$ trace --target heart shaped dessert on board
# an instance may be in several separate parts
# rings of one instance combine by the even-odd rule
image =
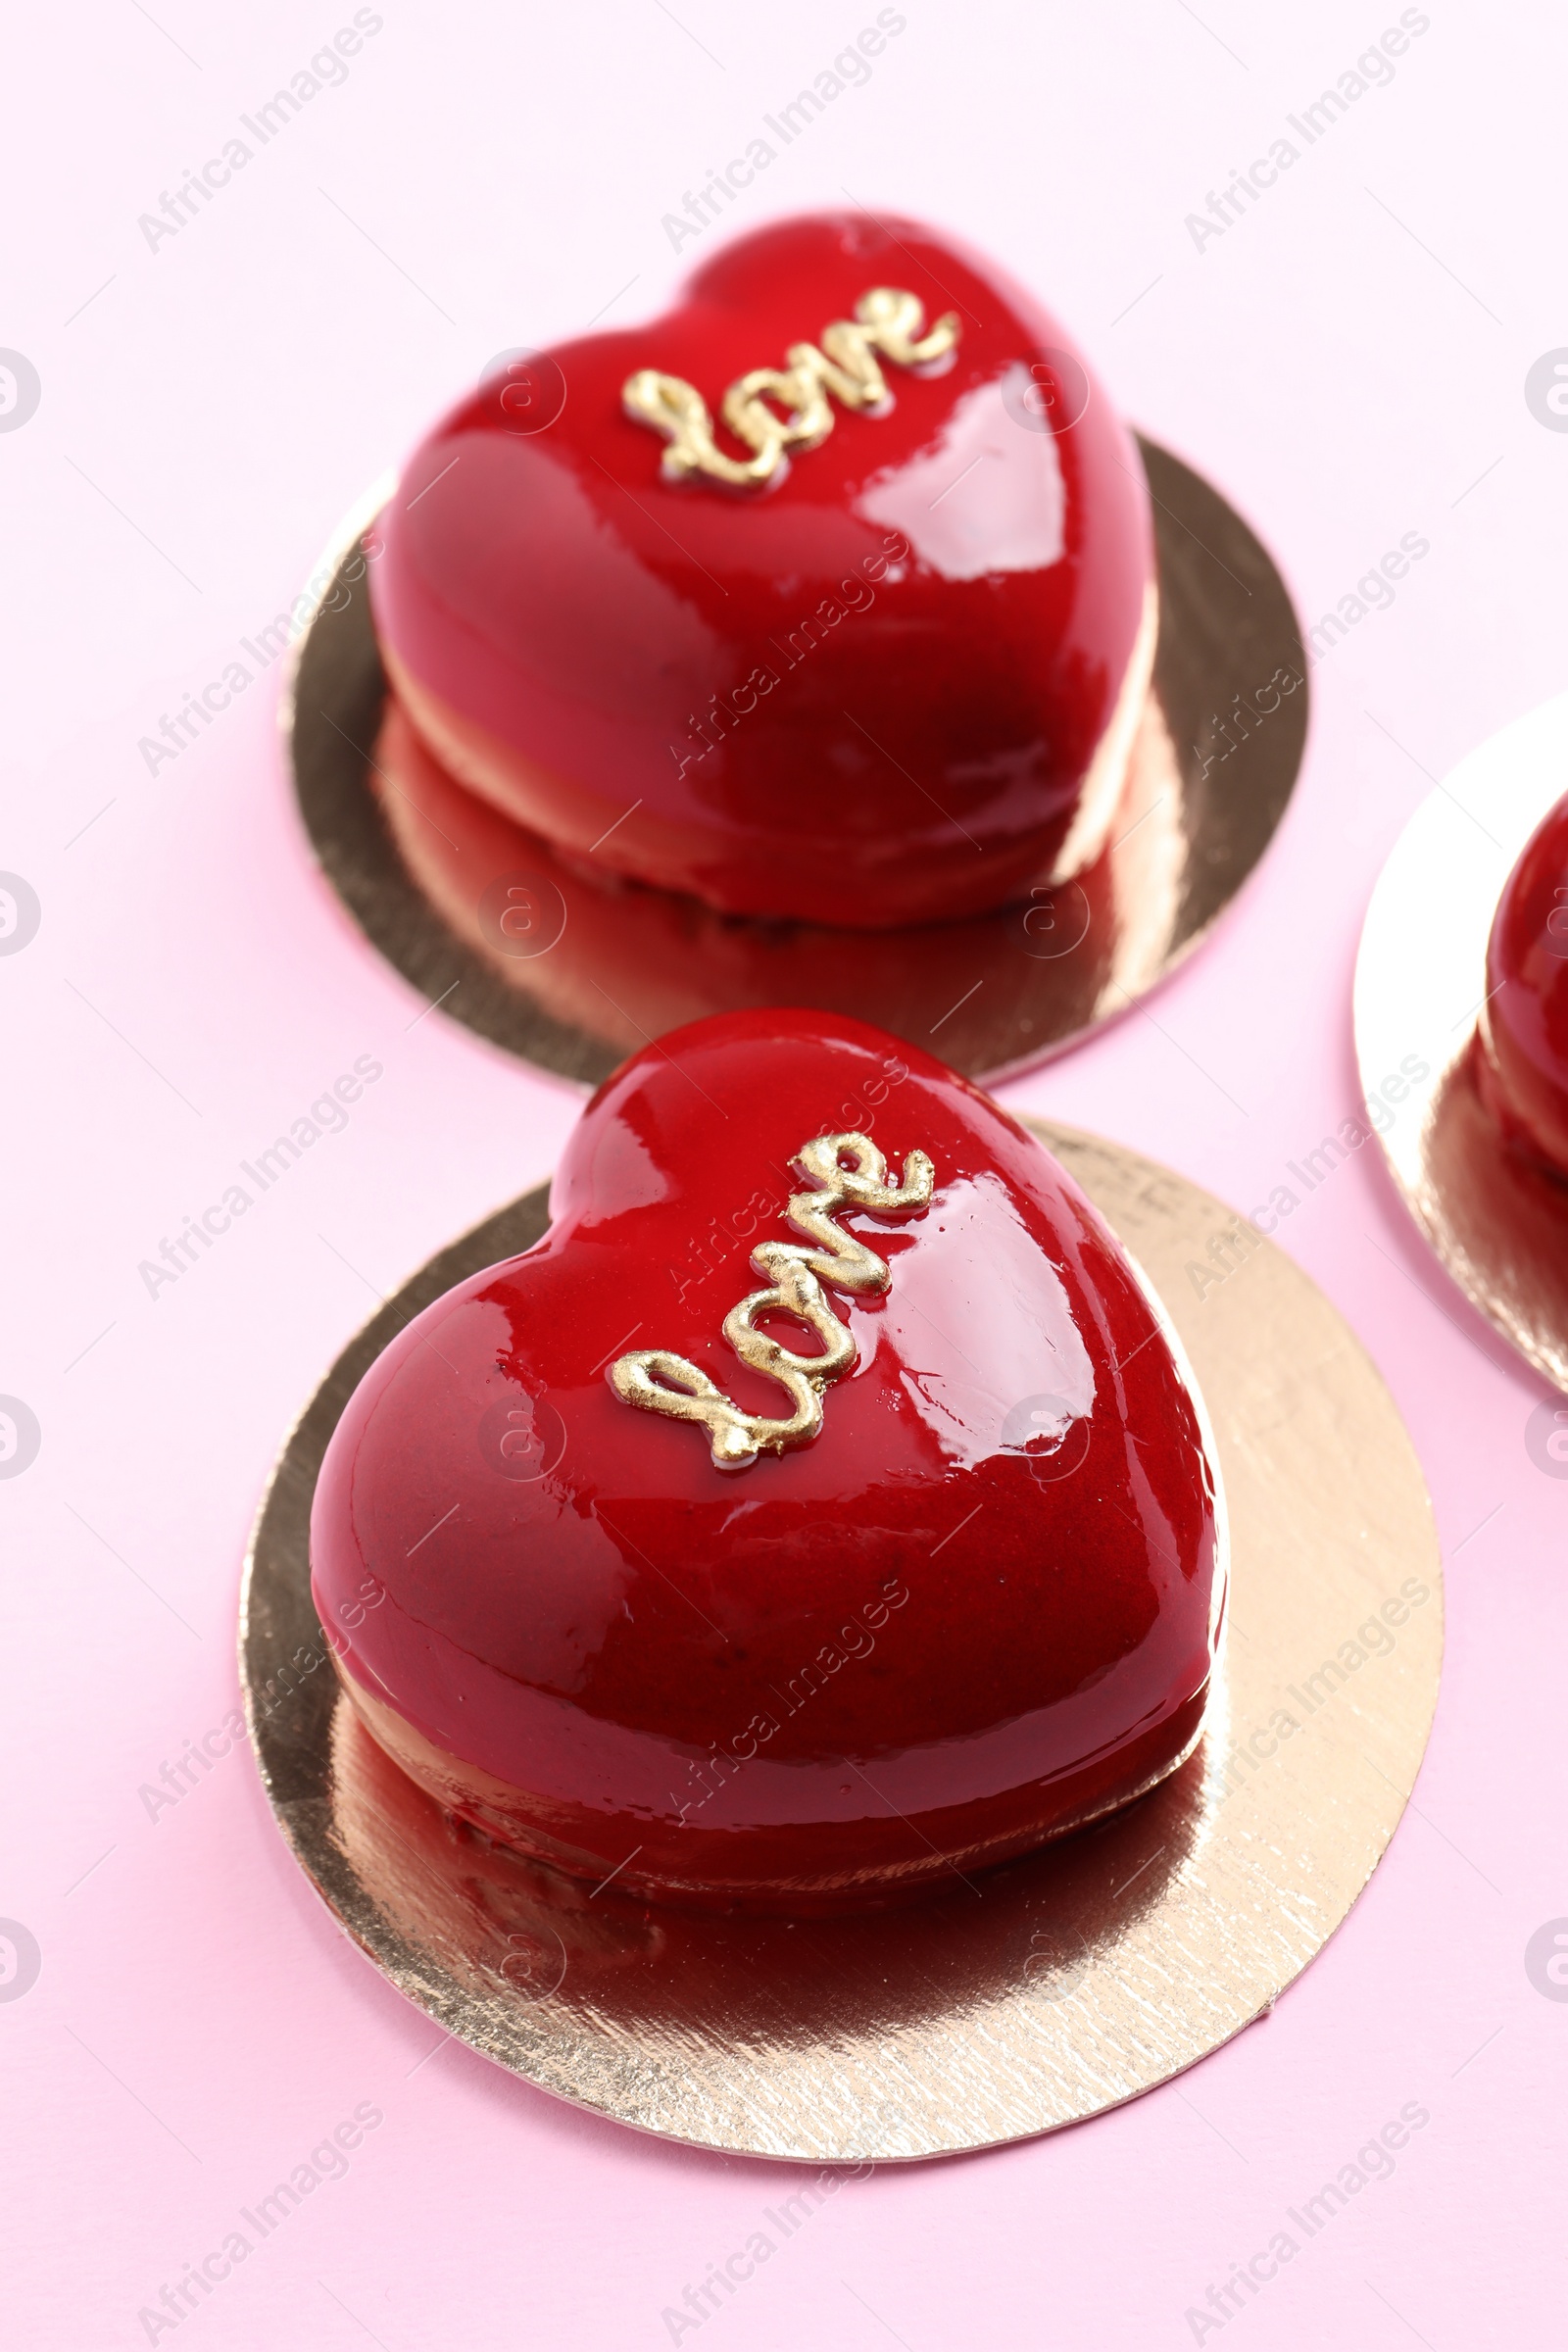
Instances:
[[[1528,842],[1502,892],[1490,935],[1487,961],[1487,996],[1479,1016],[1475,1069],[1482,1099],[1508,1140],[1528,1157],[1568,1179],[1568,799],[1566,795],[1546,815]]]
[[[664,318],[561,345],[491,376],[419,445],[381,519],[371,600],[391,687],[444,767],[569,857],[691,895],[728,912],[872,929],[968,915],[1082,870],[1103,847],[1147,693],[1156,623],[1149,497],[1138,453],[1060,326],[990,265],[925,228],[850,213],[784,220],[735,242],[702,270]]]
[[[1166,1323],[1132,1263],[1062,1168],[985,1095],[913,1048],[837,1015],[754,1009],[675,1031],[622,1065],[589,1103],[555,1177],[550,1232],[527,1253],[467,1279],[411,1323],[379,1357],[341,1415],[317,1485],[310,1540],[315,1595],[349,1694],[374,1737],[414,1778],[461,1816],[575,1877],[688,1904],[808,1911],[881,1900],[1004,1859],[1130,1801],[1187,1757],[1200,1730],[1224,1598],[1224,1520],[1200,1404]]]

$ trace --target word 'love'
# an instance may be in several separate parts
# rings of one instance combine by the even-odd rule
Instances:
[[[716,445],[712,417],[700,392],[685,379],[649,368],[633,372],[621,389],[625,414],[665,436],[661,471],[673,482],[701,473],[729,486],[754,487],[770,483],[787,466],[788,449],[816,447],[830,433],[836,420],[828,393],[855,412],[885,413],[892,403],[876,352],[905,368],[929,368],[948,358],[960,338],[957,314],[949,312],[922,335],[923,304],[911,291],[877,286],[857,300],[855,320],[836,320],[822,329],[820,347],[804,341],[789,347],[786,368],[760,368],[738,378],[723,395],[722,416],[730,430],[756,454],[744,462],[727,457]]]
[[[858,1361],[857,1340],[835,1312],[822,1285],[858,1295],[880,1296],[892,1280],[886,1262],[831,1220],[847,1206],[881,1216],[924,1211],[933,1195],[934,1165],[922,1151],[906,1155],[902,1184],[889,1184],[884,1154],[863,1134],[849,1132],[816,1139],[797,1153],[797,1163],[817,1190],[791,1195],[787,1222],[817,1247],[769,1241],[751,1251],[751,1263],[771,1285],[743,1298],[723,1320],[722,1334],[743,1364],[780,1384],[795,1407],[787,1417],[772,1418],[745,1413],[690,1359],[660,1349],[624,1353],[611,1367],[610,1380],[618,1397],[641,1409],[698,1423],[708,1430],[715,1466],[747,1468],[761,1450],[777,1453],[816,1437],[823,1421],[822,1391]],[[758,1319],[782,1312],[799,1317],[821,1341],[821,1352],[805,1357],[757,1328]]]

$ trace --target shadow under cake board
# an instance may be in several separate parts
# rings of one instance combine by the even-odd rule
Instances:
[[[1113,2107],[1191,2066],[1263,2013],[1340,1926],[1392,1838],[1418,1771],[1435,1706],[1442,1647],[1442,1568],[1421,1468],[1386,1389],[1336,1309],[1274,1245],[1257,1241],[1201,1299],[1186,1269],[1242,1221],[1206,1193],[1130,1152],[1069,1129],[1029,1122],[1095,1201],[1164,1298],[1210,1412],[1231,1522],[1232,1567],[1225,1645],[1200,1746],[1177,1774],[1102,1824],[915,1905],[825,1921],[752,1920],[666,1910],[562,1879],[453,1820],[382,1755],[338,1689],[309,1592],[308,1521],[318,1469],[344,1403],[376,1355],[412,1317],[469,1272],[532,1246],[547,1224],[543,1190],[516,1200],[433,1258],[347,1347],[287,1440],[253,1537],[241,1607],[240,1671],[256,1758],[282,1834],[332,1913],[382,1973],[442,2027],[510,2071],[582,2107],[660,2136],[730,2152],[823,2163],[925,2159],[1039,2134]]]
[[[851,1013],[931,1049],[967,1075],[994,1082],[1064,1050],[1137,1002],[1194,950],[1252,871],[1281,821],[1302,759],[1309,697],[1298,621],[1274,564],[1248,525],[1207,482],[1167,452],[1140,441],[1154,505],[1160,617],[1152,682],[1108,850],[1078,880],[984,916],[889,932],[854,932],[721,916],[692,900],[607,877],[603,888],[425,761],[401,776],[380,737],[389,706],[358,543],[392,490],[380,483],[328,551],[335,583],[299,644],[281,716],[300,811],[318,861],[340,900],[373,945],[417,991],[463,1024],[539,1067],[592,1086],[648,1039],[704,1014],[747,1004],[790,1004]],[[529,910],[521,937],[508,936],[498,913],[510,884]]]
[[[1393,848],[1369,904],[1357,958],[1354,1003],[1356,1049],[1363,1094],[1370,1102],[1405,1059],[1426,1064],[1379,1139],[1396,1187],[1443,1267],[1470,1302],[1545,1380],[1568,1392],[1568,1188],[1508,1147],[1476,1091],[1472,1059],[1477,1015],[1487,988],[1486,954],[1497,899],[1530,835],[1568,787],[1568,698],[1567,694],[1547,703],[1483,743],[1419,806]]]

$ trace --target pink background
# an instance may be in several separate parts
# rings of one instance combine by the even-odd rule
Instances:
[[[270,671],[182,757],[149,775],[137,742],[292,598],[340,514],[498,350],[650,312],[716,229],[673,254],[661,218],[874,19],[869,2],[738,12],[702,0],[552,10],[388,5],[342,86],[325,90],[177,235],[150,250],[136,221],[352,18],[351,7],[104,6],[15,21],[6,160],[14,233],[0,333],[42,376],[38,413],[0,442],[7,710],[0,857],[43,901],[37,939],[0,964],[8,1146],[0,1380],[42,1423],[38,1460],[1,1488],[5,1783],[0,1909],[37,1936],[43,1973],[0,2013],[8,2137],[8,2344],[107,2347],[148,2340],[136,2314],[364,2101],[385,2122],[175,2332],[194,2347],[662,2345],[662,2314],[798,2183],[787,2171],[667,2147],[576,2113],[448,2043],[345,1942],[283,1849],[243,1748],[154,1821],[137,1792],[233,1707],[236,1575],[256,1500],[289,1418],[370,1306],[443,1242],[552,1168],[577,1102],[421,1007],[359,938],[311,865],[278,765]],[[1147,1008],[1006,1099],[1129,1141],[1249,1209],[1354,1105],[1348,986],[1367,893],[1406,814],[1463,752],[1564,684],[1563,490],[1568,445],[1526,407],[1526,369],[1568,337],[1561,264],[1563,20],[1544,7],[1431,7],[1429,30],[1239,221],[1199,248],[1184,221],[1398,19],[1397,8],[1134,0],[1114,10],[909,0],[906,30],[733,208],[736,225],[852,195],[952,224],[1035,283],[1093,353],[1125,413],[1219,482],[1267,539],[1311,622],[1409,532],[1431,553],[1317,664],[1306,772],[1275,850],[1217,941]],[[1416,1805],[1349,1924],[1267,2021],[1165,2090],[1044,2142],[849,2183],[699,2331],[704,2346],[1182,2345],[1187,2314],[1408,2101],[1431,2123],[1219,2335],[1273,2347],[1544,2345],[1562,2340],[1563,2055],[1568,2016],[1526,1978],[1526,1940],[1567,1908],[1562,1484],[1526,1450],[1543,1389],[1472,1318],[1424,1253],[1368,1149],[1281,1228],[1382,1365],[1429,1471],[1450,1580],[1446,1678]],[[386,1066],[352,1116],[172,1289],[148,1298],[136,1265],[364,1053]]]

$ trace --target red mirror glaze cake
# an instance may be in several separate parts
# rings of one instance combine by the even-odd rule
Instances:
[[[1155,625],[1151,511],[1139,454],[1060,326],[988,263],[918,225],[843,213],[778,222],[733,244],[701,270],[666,318],[564,344],[484,383],[417,448],[382,519],[372,605],[392,689],[443,766],[565,854],[743,914],[871,928],[967,915],[1081,870],[1103,847],[1148,684]]]
[[[550,1230],[534,1250],[463,1282],[404,1330],[369,1370],[340,1419],[317,1486],[311,1540],[314,1592],[348,1692],[374,1737],[416,1781],[467,1820],[574,1877],[686,1904],[808,1910],[888,1899],[1024,1851],[1133,1799],[1190,1753],[1202,1723],[1225,1588],[1223,1515],[1198,1403],[1170,1335],[1130,1261],[1061,1167],[992,1102],[931,1058],[858,1023],[815,1013],[729,1013],[673,1033],[621,1067],[587,1106],[552,1187]]]

